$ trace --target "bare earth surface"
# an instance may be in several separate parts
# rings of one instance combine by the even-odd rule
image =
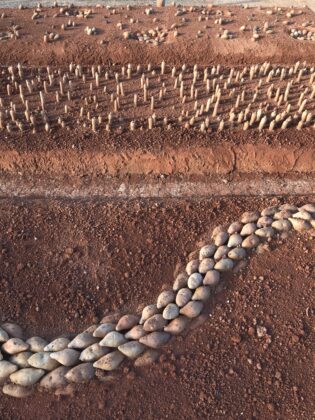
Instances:
[[[162,352],[159,362],[149,368],[135,368],[131,365],[123,365],[113,378],[104,383],[95,381],[83,386],[70,386],[60,395],[42,392],[26,400],[14,400],[1,395],[0,408],[3,419],[42,418],[72,418],[86,416],[93,418],[152,418],[267,419],[311,419],[314,411],[314,295],[315,255],[314,238],[295,236],[272,242],[263,254],[255,255],[243,271],[227,277],[224,289],[213,296],[207,308],[210,312],[207,321],[184,337],[177,338]],[[283,202],[303,203],[310,198],[238,199],[118,201],[1,200],[1,223],[1,320],[15,320],[27,329],[27,333],[52,338],[60,333],[77,331],[98,320],[107,312],[136,310],[138,306],[153,301],[163,286],[172,282],[174,267],[196,248],[196,243],[218,224],[237,219],[241,212]],[[256,332],[258,324],[267,328],[267,336],[258,339]]]

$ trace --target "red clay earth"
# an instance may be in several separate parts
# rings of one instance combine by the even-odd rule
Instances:
[[[71,16],[52,17],[59,12],[59,8],[45,8],[39,13],[40,19],[32,20],[33,10],[0,9],[0,13],[5,13],[5,17],[0,20],[0,32],[9,30],[12,24],[19,26],[20,38],[0,42],[0,60],[2,64],[22,63],[32,65],[62,64],[70,61],[93,65],[107,62],[143,64],[147,63],[160,64],[163,59],[168,63],[177,65],[198,63],[208,65],[214,63],[235,65],[270,61],[274,63],[290,64],[301,59],[311,63],[315,61],[314,42],[294,40],[289,34],[291,28],[303,28],[303,23],[310,22],[310,29],[314,28],[315,14],[309,8],[295,9],[294,17],[288,18],[287,14],[291,8],[270,15],[266,13],[272,8],[255,8],[243,9],[237,6],[231,7],[223,6],[214,8],[210,11],[209,20],[205,20],[206,16],[202,14],[200,9],[174,17],[177,10],[174,6],[155,10],[155,13],[148,15],[144,13],[145,7],[133,8],[129,11],[125,8],[116,8],[116,15],[105,8],[91,8],[93,12],[88,19],[82,19]],[[123,31],[135,32],[157,28],[169,31],[166,41],[158,46],[142,43],[133,39],[124,40]],[[50,43],[44,43],[44,36],[47,31],[57,33],[61,36],[60,40]],[[226,29],[234,34],[234,39],[226,40],[215,37]],[[251,41],[254,26],[261,27],[261,37],[257,42]],[[98,34],[89,36],[84,31],[85,26],[96,27]],[[62,30],[60,25],[67,24],[69,20],[77,22],[75,27]],[[269,23],[274,33],[266,34],[263,29],[265,21]],[[221,17],[232,22],[222,25],[214,24]],[[174,30],[170,30],[174,23],[178,25],[179,37],[174,37]],[[239,31],[244,24],[249,29],[244,32]],[[116,27],[119,22],[123,24],[123,30]],[[134,19],[137,23],[130,23],[130,18]],[[203,20],[199,22],[198,16],[202,16]],[[198,31],[203,32],[197,39]],[[185,18],[186,22],[181,21]]]
[[[314,302],[315,252],[314,237],[295,235],[271,242],[261,254],[252,257],[248,266],[243,271],[226,277],[225,286],[214,295],[209,304],[210,313],[206,322],[183,337],[176,338],[163,351],[158,362],[148,368],[135,368],[132,364],[124,366],[113,376],[105,374],[102,382],[94,381],[85,385],[68,387],[55,393],[37,392],[26,400],[17,400],[1,395],[0,410],[2,419],[49,418],[74,418],[79,417],[125,419],[152,418],[267,419],[312,419],[314,412]],[[201,237],[205,239],[216,225],[238,219],[242,212],[285,202],[300,204],[312,201],[312,197],[249,198],[203,200],[140,200],[126,201],[96,200],[76,201],[4,199],[0,203],[1,254],[0,273],[1,320],[17,321],[29,334],[42,335],[48,339],[65,332],[75,332],[99,320],[103,315],[113,311],[132,311],[154,300],[163,287],[172,283],[174,267],[187,259],[189,253],[195,249]],[[257,326],[265,326],[267,336],[257,338]]]

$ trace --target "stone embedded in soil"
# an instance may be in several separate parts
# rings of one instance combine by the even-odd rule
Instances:
[[[79,360],[80,354],[80,352],[76,350],[67,348],[60,351],[54,352],[50,354],[50,357],[55,360],[56,360],[61,364],[68,367],[74,366]]]
[[[289,220],[285,220],[285,219],[283,220],[276,220],[272,223],[272,227],[278,231],[283,232],[287,232],[292,229],[292,225]]]
[[[2,350],[7,353],[10,354],[15,354],[29,349],[29,345],[22,340],[18,338],[11,338],[2,345]]]
[[[26,352],[21,352],[11,356],[10,357],[9,361],[15,364],[21,368],[31,367],[30,366],[28,360],[33,354],[33,353],[29,351],[24,351]]]
[[[174,303],[169,303],[164,309],[163,314],[163,318],[167,320],[171,320],[175,318],[179,315],[179,307]]]
[[[173,285],[173,291],[175,292],[182,288],[186,287],[189,276],[188,275],[186,272],[181,272],[183,273],[179,273],[176,278]]]
[[[289,220],[291,223],[294,229],[299,232],[303,232],[311,229],[311,224],[306,220],[302,219],[298,219],[291,217],[293,218],[289,218]]]
[[[83,362],[93,362],[97,360],[101,357],[107,354],[112,350],[108,348],[103,346],[102,345],[101,347],[99,343],[95,343],[90,346],[86,348],[81,352],[80,356],[80,360]]]
[[[136,367],[144,367],[156,362],[159,356],[159,352],[155,350],[151,349],[150,349],[146,351],[140,356],[140,357],[136,359],[135,363],[134,363]]]
[[[217,247],[215,245],[211,244],[210,245],[206,245],[201,248],[199,254],[199,259],[201,260],[205,258],[211,258],[214,254],[216,250]]]
[[[24,337],[22,328],[18,325],[14,323],[12,323],[6,322],[1,325],[1,328],[6,331],[9,335],[10,337],[22,339]]]
[[[48,389],[53,389],[66,386],[68,382],[65,377],[66,373],[68,372],[70,368],[64,366],[60,366],[48,373],[42,378],[39,384],[40,386],[45,388]]]
[[[245,248],[250,248],[248,249],[254,248],[258,246],[260,242],[260,240],[258,236],[254,234],[252,234],[247,237],[246,237],[242,243],[242,247]]]
[[[48,351],[55,352],[63,350],[67,348],[70,341],[69,339],[62,337],[61,337],[54,340],[50,343],[48,344],[44,347],[44,351]]]
[[[245,249],[241,247],[237,247],[239,248],[230,249],[232,250],[228,253],[228,257],[233,260],[240,260],[244,259],[247,255],[247,253]]]
[[[255,233],[258,237],[266,238],[270,238],[274,236],[276,232],[275,233],[275,229],[270,226],[268,226],[256,230]]]
[[[142,354],[146,347],[138,341],[130,341],[118,347],[118,350],[122,353],[129,358],[133,359],[136,358]]]
[[[92,379],[95,375],[95,368],[94,368],[92,363],[82,363],[69,370],[65,375],[66,379],[70,382],[79,383],[84,383]]]
[[[9,383],[11,384],[5,384],[3,387],[2,392],[5,394],[15,398],[25,398],[30,396],[34,393],[35,389],[30,387],[27,387],[13,384]]]
[[[177,293],[175,303],[180,307],[185,306],[190,300],[192,296],[193,291],[187,288],[181,288]]]
[[[101,340],[99,344],[102,346],[109,347],[117,347],[122,344],[123,344],[127,341],[122,333],[115,331],[111,331]]]
[[[29,349],[30,351],[35,353],[38,352],[43,352],[48,343],[47,342],[47,341],[40,337],[34,336],[36,337],[32,337],[27,340],[26,341],[27,344],[29,344]]]
[[[180,309],[180,314],[188,317],[189,318],[194,318],[198,316],[202,312],[203,306],[202,302],[198,301],[189,301],[185,306]]]
[[[15,372],[10,375],[10,379],[14,384],[24,386],[31,386],[38,382],[41,377],[45,374],[45,370],[41,369],[31,368],[24,368]]]
[[[213,269],[214,265],[214,260],[209,258],[205,258],[200,262],[198,270],[200,274],[206,274],[206,272],[212,269]]]
[[[93,336],[99,338],[104,338],[106,334],[110,332],[115,330],[116,326],[116,324],[110,323],[105,323],[107,324],[103,324],[99,325],[93,333]]]
[[[0,329],[0,343],[1,343],[5,342],[9,340],[9,336],[7,332],[1,328]]]
[[[160,312],[159,311],[159,310],[155,304],[150,304],[152,305],[148,305],[144,308],[143,308],[141,317],[139,322],[140,324],[144,324],[145,321],[154,315]]]
[[[140,317],[136,315],[129,314],[121,317],[116,326],[116,331],[119,331],[128,330],[133,327],[139,323]]]
[[[161,292],[157,300],[157,308],[160,309],[164,308],[166,306],[170,303],[174,302],[175,298],[175,293],[171,290],[168,290]]]
[[[19,367],[14,364],[5,360],[1,361],[0,362],[0,383],[2,383],[13,373],[18,369],[18,368]]]
[[[192,297],[193,302],[195,300],[206,301],[210,298],[211,292],[210,287],[208,286],[199,286],[195,291]]]
[[[138,325],[134,327],[129,331],[125,334],[125,338],[129,340],[137,340],[141,337],[145,335],[146,335],[146,331],[144,329],[142,325]]]
[[[40,352],[33,354],[28,360],[28,362],[30,366],[35,368],[42,369],[50,371],[58,367],[59,363],[55,360],[50,357],[51,352]]]
[[[227,258],[223,258],[223,259],[217,262],[214,268],[215,268],[215,270],[221,271],[223,272],[232,270],[233,266],[234,268],[234,263],[231,259]]]
[[[215,286],[219,283],[220,279],[220,273],[216,270],[210,270],[212,271],[208,271],[203,280],[203,283],[204,285]]]
[[[87,332],[84,332],[79,334],[68,344],[68,348],[83,349],[98,341],[92,334]]]
[[[198,287],[202,284],[203,280],[203,276],[199,273],[194,273],[189,277],[188,282],[188,286],[190,289],[194,289]]]
[[[116,350],[104,356],[98,360],[99,361],[94,362],[93,367],[96,368],[108,371],[114,370],[121,364],[125,357],[119,350]]]
[[[153,332],[149,334],[140,338],[139,342],[151,348],[157,349],[163,346],[170,340],[171,336],[170,334],[163,332]]]
[[[180,315],[180,316],[171,321],[166,327],[165,325],[164,331],[172,334],[173,335],[181,334],[188,326],[190,322],[190,320],[188,317]]]
[[[150,318],[146,320],[143,326],[143,327],[146,332],[151,332],[155,331],[162,330],[167,323],[166,319],[164,319],[162,314],[158,314],[154,315]]]

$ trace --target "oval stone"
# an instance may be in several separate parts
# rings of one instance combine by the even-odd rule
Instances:
[[[80,353],[79,351],[72,349],[67,348],[60,351],[54,352],[50,354],[50,357],[55,360],[56,360],[61,364],[65,366],[70,367],[74,365],[79,361]]]
[[[201,248],[199,252],[199,259],[201,260],[205,258],[211,258],[214,254],[216,250],[217,247],[215,245],[211,244],[210,245],[206,245]]]
[[[70,369],[65,375],[65,377],[69,382],[78,383],[84,383],[92,379],[94,379],[93,378],[95,374],[95,370],[92,363],[82,363]]]
[[[140,317],[136,315],[130,314],[128,314],[121,317],[116,326],[116,331],[119,331],[128,330],[133,327],[139,323]]]
[[[139,322],[141,324],[142,324],[148,319],[154,315],[160,312],[159,311],[159,310],[155,304],[152,304],[147,306],[143,309],[141,318]],[[188,279],[188,276],[187,277]]]
[[[4,382],[13,372],[17,371],[18,368],[19,367],[14,364],[9,362],[10,361],[3,360],[1,361],[0,362],[0,384]]]
[[[119,351],[129,358],[133,359],[139,357],[144,351],[146,347],[141,343],[138,341],[131,341],[129,342],[124,344],[118,347]]]
[[[55,360],[50,357],[51,352],[40,352],[33,354],[28,360],[29,366],[39,369],[49,370],[49,371],[54,369],[58,367],[59,363]]]
[[[199,267],[198,269],[199,273],[204,274],[208,271],[212,269],[213,269],[214,265],[214,260],[209,258],[205,258],[200,262]]]
[[[47,341],[40,337],[34,336],[36,337],[32,337],[27,340],[26,341],[26,342],[29,346],[29,350],[32,352],[36,353],[37,352],[43,352],[45,347],[48,344]]]
[[[161,332],[160,331],[156,332],[153,332],[147,335],[140,338],[139,342],[151,348],[152,348],[156,349],[161,347],[167,343],[170,339],[171,335],[165,332]]]
[[[219,283],[220,279],[220,274],[219,272],[215,270],[208,271],[204,278],[203,283],[204,285],[215,286]]]
[[[25,351],[29,349],[29,345],[22,340],[18,338],[11,338],[2,345],[2,350],[7,353],[10,354],[14,354]]]
[[[164,331],[172,334],[173,335],[181,334],[188,326],[190,322],[190,320],[188,317],[180,315],[180,316],[174,319],[166,326],[165,325]]]
[[[254,234],[252,234],[245,238],[243,242],[242,241],[242,246],[243,248],[247,248],[249,249],[257,247],[259,245],[260,241],[258,236]]]
[[[119,350],[116,350],[104,356],[98,360],[99,361],[94,362],[93,367],[96,368],[107,371],[111,371],[116,369],[121,364],[125,357]]]
[[[83,332],[79,334],[68,344],[68,348],[83,349],[99,341],[94,337],[91,333],[87,332]]]
[[[44,347],[44,351],[46,351],[55,352],[60,351],[68,347],[68,345],[70,342],[71,341],[67,338],[63,337],[58,337],[60,338],[57,338],[50,343],[48,344]]]
[[[54,389],[66,386],[68,382],[65,377],[65,375],[69,370],[69,368],[64,366],[59,366],[59,367],[50,372],[43,377],[40,382],[39,385],[47,389]]]
[[[110,332],[115,330],[116,326],[115,324],[111,323],[105,323],[107,324],[102,324],[97,327],[93,334],[94,337],[100,338],[104,338],[106,334]]]
[[[143,327],[143,325],[138,325],[134,327],[129,331],[125,334],[125,338],[129,340],[138,340],[138,339],[146,334],[146,332]]]
[[[193,302],[194,300],[207,301],[210,297],[211,293],[210,288],[209,286],[199,286],[195,291],[192,297]]]
[[[203,281],[203,276],[199,273],[194,273],[189,277],[188,282],[188,286],[190,289],[194,289],[201,285]]]
[[[187,273],[185,272],[181,272],[183,273],[179,273],[176,278],[173,285],[173,291],[175,291],[175,292],[182,288],[187,286],[188,277],[189,277]]]
[[[157,302],[157,308],[159,309],[163,308],[169,304],[170,303],[174,302],[175,298],[175,293],[171,290],[165,290],[167,291],[163,291],[158,297]]]
[[[231,248],[239,246],[242,242],[243,239],[241,235],[237,233],[235,233],[231,235],[228,242],[228,247]]]
[[[151,332],[155,331],[162,330],[167,323],[168,322],[164,319],[162,314],[156,314],[152,316],[152,317],[145,321],[143,327],[146,332]]]
[[[178,291],[176,297],[176,304],[180,307],[181,307],[187,304],[191,298],[192,296],[192,292],[191,290],[187,288],[183,288]]]
[[[107,354],[111,351],[111,349],[100,345],[99,343],[95,343],[90,346],[86,348],[81,352],[80,356],[80,360],[83,362],[93,362],[97,360],[101,357]]]
[[[222,271],[222,272],[227,271],[233,270],[232,269],[234,265],[234,263],[231,259],[227,258],[225,258],[217,262],[215,266],[215,270]]]
[[[17,385],[11,383],[9,384],[5,384],[3,387],[2,392],[5,394],[15,398],[25,398],[31,396],[34,392],[34,388]]]
[[[185,306],[180,309],[180,314],[185,316],[189,318],[194,318],[198,316],[201,312],[203,308],[203,306],[202,302],[198,301],[189,301]]]
[[[32,352],[26,351],[24,352],[22,352],[12,355],[9,360],[10,362],[15,364],[21,368],[31,367],[29,366],[28,360],[33,354]]]
[[[15,372],[10,375],[10,379],[14,384],[24,386],[31,386],[38,382],[42,376],[44,376],[45,372],[43,369],[29,368],[24,368]]]
[[[176,304],[172,303],[169,303],[164,309],[163,314],[163,318],[167,320],[171,320],[175,318],[179,315],[179,308]]]
[[[127,341],[122,333],[115,331],[111,331],[113,332],[109,332],[100,342],[100,346],[109,347],[117,347],[122,344],[123,344]]]

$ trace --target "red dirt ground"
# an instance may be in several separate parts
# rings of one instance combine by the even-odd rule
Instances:
[[[311,419],[314,412],[314,301],[315,251],[314,238],[295,236],[271,243],[265,253],[253,257],[245,271],[226,277],[225,287],[214,296],[209,304],[210,314],[208,321],[184,337],[175,339],[163,352],[158,363],[150,368],[136,368],[125,364],[109,383],[96,382],[76,387],[69,386],[61,395],[41,392],[26,400],[15,400],[1,395],[0,410],[3,419],[42,418],[73,418],[77,417],[131,419],[143,418],[276,419]],[[292,198],[244,199],[179,200],[142,200],[124,201],[98,200],[74,201],[5,199],[0,202],[1,255],[0,266],[1,320],[14,320],[27,329],[27,335],[40,334],[50,339],[59,333],[79,331],[109,312],[135,310],[138,306],[153,302],[163,285],[171,284],[176,264],[185,260],[201,237],[206,237],[214,226],[237,219],[243,211],[289,201],[299,203],[311,201],[309,197]],[[256,338],[256,325],[266,326],[269,338]]]

